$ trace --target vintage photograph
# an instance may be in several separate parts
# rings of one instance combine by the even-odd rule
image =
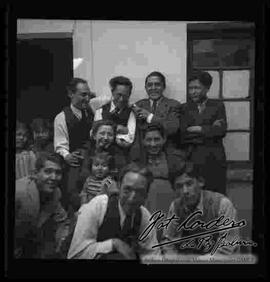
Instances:
[[[258,243],[254,237],[254,174],[255,154],[254,150],[256,53],[255,21],[171,21],[63,19],[36,19],[18,18],[16,36],[16,141],[15,154],[14,248],[11,252],[14,259],[19,261],[25,259],[73,261],[78,260],[133,262],[137,264],[153,265],[184,264],[258,264]]]

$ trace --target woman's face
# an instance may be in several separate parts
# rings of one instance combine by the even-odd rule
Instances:
[[[98,148],[107,149],[114,141],[115,136],[114,135],[114,131],[112,126],[108,125],[101,125],[98,129],[94,137],[96,148]]]
[[[148,154],[155,155],[159,154],[161,152],[164,145],[166,141],[166,139],[162,137],[159,131],[157,130],[153,130],[155,131],[150,131],[146,133],[144,138],[143,141],[144,147],[145,147]]]

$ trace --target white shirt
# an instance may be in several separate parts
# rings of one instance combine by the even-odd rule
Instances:
[[[136,124],[136,118],[133,112],[131,110],[127,125],[128,131],[128,133],[126,134],[117,134],[116,137],[116,142],[118,143],[120,139],[124,139],[127,143],[132,144],[134,140],[135,136]],[[95,113],[94,121],[102,120],[102,107],[98,109],[97,109]],[[111,103],[110,112],[114,111],[115,107],[115,106],[112,100]]]
[[[54,124],[54,148],[55,152],[60,154],[65,159],[66,156],[70,153],[69,148],[69,136],[66,122],[65,115],[63,111],[62,111],[55,117]],[[80,120],[82,116],[81,110],[78,109],[71,104],[70,107],[75,116]]]
[[[68,254],[68,259],[94,259],[97,253],[105,254],[111,252],[113,248],[112,238],[101,242],[96,242],[99,227],[102,225],[107,208],[108,200],[108,195],[100,195],[93,198],[89,203],[85,204],[80,208],[77,222],[72,240]],[[153,245],[158,244],[154,228],[145,239],[138,244],[142,247],[142,252],[140,256],[142,260],[152,256],[159,256],[161,255],[159,247],[152,249]],[[151,216],[149,212],[145,207],[141,206],[140,208],[142,213],[140,232],[142,232],[149,224],[149,220]],[[122,228],[126,216],[119,202],[120,224]]]

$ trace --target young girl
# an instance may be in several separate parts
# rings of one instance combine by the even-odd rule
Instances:
[[[32,149],[36,155],[37,158],[38,156],[41,151],[54,152],[54,150],[52,136],[51,124],[50,124],[49,120],[40,118],[37,118],[32,120],[31,126],[33,137],[34,143]]]
[[[98,195],[102,194],[106,194],[110,195],[114,193],[118,193],[117,185],[111,175],[113,160],[112,156],[105,152],[98,153],[90,158],[90,164],[91,174],[86,180],[82,190],[80,194],[81,200],[81,205],[89,202],[93,198]]]
[[[21,122],[17,121],[16,126],[16,165],[15,169],[16,175],[16,179],[18,179],[29,175],[34,171],[35,165],[36,157],[33,151],[29,149],[29,145],[30,139],[29,130],[26,124],[25,124]]]

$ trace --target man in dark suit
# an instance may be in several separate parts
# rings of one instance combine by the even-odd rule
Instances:
[[[138,121],[136,136],[136,141],[133,149],[137,152],[138,148],[140,146],[142,138],[141,137],[141,130],[148,124],[153,122],[157,122],[161,123],[166,130],[167,140],[167,146],[178,147],[177,133],[179,129],[180,123],[179,119],[180,111],[180,102],[175,100],[164,97],[163,93],[166,87],[166,80],[163,74],[159,72],[154,71],[147,76],[145,80],[145,89],[148,95],[148,98],[140,100],[134,105],[133,104],[133,109],[136,114]]]
[[[201,167],[202,175],[204,177],[207,189],[224,194],[226,194],[226,157],[222,139],[226,135],[227,123],[226,114],[224,104],[222,101],[210,99],[207,97],[207,93],[212,83],[212,76],[207,72],[203,72],[199,71],[192,74],[189,79],[188,88],[189,101],[183,106],[183,115],[181,119],[181,132],[182,144],[186,151],[188,158],[193,162]]]

